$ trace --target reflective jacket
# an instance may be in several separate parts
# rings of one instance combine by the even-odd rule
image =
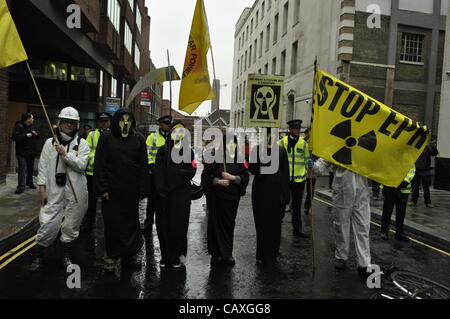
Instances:
[[[87,175],[93,176],[94,172],[94,165],[96,149],[98,144],[99,139],[101,134],[99,129],[94,130],[96,131],[91,131],[88,136],[86,140],[90,148],[89,161],[86,172]]]
[[[411,182],[415,175],[416,170],[415,166],[413,166],[408,173],[404,179],[404,182],[406,182],[409,184],[405,187],[401,188],[399,188],[400,192],[406,194],[410,194],[412,190],[411,183]]]
[[[146,141],[148,158],[148,163],[151,164],[155,164],[156,159],[156,155],[158,151],[158,150],[161,146],[165,145],[166,140],[164,136],[161,134],[159,130],[155,132],[150,134],[147,139]]]
[[[302,182],[306,180],[306,175],[307,171],[306,164],[307,160],[310,156],[308,145],[306,141],[300,136],[293,150],[289,150],[289,137],[285,136],[278,144],[284,147],[288,155],[289,165],[289,170],[290,180],[298,183]]]

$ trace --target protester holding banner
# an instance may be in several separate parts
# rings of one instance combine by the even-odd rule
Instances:
[[[411,182],[415,175],[416,170],[414,166],[408,173],[403,182],[396,188],[383,186],[383,193],[384,199],[381,230],[381,238],[384,240],[388,240],[389,225],[394,207],[396,207],[396,231],[395,238],[400,241],[408,242],[409,238],[404,235],[403,228],[409,194],[411,193]]]
[[[281,237],[281,228],[282,220],[286,206],[289,202],[290,195],[289,180],[289,164],[286,150],[282,147],[275,145],[272,150],[271,144],[264,150],[261,145],[252,149],[251,159],[257,159],[256,162],[249,164],[249,170],[251,174],[255,175],[252,187],[252,205],[257,237],[256,258],[258,263],[263,264],[268,264],[275,263],[278,257]],[[262,172],[263,168],[273,165],[272,160],[263,162],[261,159],[261,154],[266,154],[272,159],[271,152],[279,152],[277,159],[279,162],[279,168],[275,173],[269,174]]]
[[[279,145],[285,149],[288,155],[289,167],[289,176],[291,199],[292,218],[293,232],[294,236],[298,236],[304,238],[308,238],[309,236],[302,232],[301,206],[306,180],[306,161],[310,156],[308,144],[300,135],[301,124],[302,120],[293,120],[288,122],[290,133],[281,140],[279,141]]]
[[[156,227],[160,245],[161,254],[160,267],[163,268],[170,266],[175,269],[179,269],[185,261],[188,247],[187,237],[189,222],[192,190],[191,187],[191,180],[195,175],[197,167],[187,134],[184,125],[179,121],[175,121],[164,146],[160,147],[157,153],[154,171],[154,184],[156,191],[155,197],[156,209]],[[175,161],[175,156],[180,156],[179,161]]]
[[[232,254],[233,248],[235,221],[237,215],[240,199],[245,193],[249,180],[248,166],[247,162],[241,163],[238,160],[237,139],[235,135],[229,142],[224,135],[221,151],[220,148],[216,151],[222,154],[222,161],[215,161],[210,164],[205,164],[202,174],[202,184],[205,190],[205,194],[207,198],[208,218],[208,230],[207,234],[208,244],[208,250],[211,256],[211,265],[217,265],[221,264],[230,265],[234,265],[235,261]]]

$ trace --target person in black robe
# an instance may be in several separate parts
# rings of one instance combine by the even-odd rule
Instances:
[[[274,148],[268,148],[266,154],[270,155],[272,151],[278,150],[279,167],[276,173],[270,174],[263,174],[260,169],[265,166],[270,166],[271,162],[264,164],[261,161],[260,146],[251,151],[257,153],[252,155],[251,159],[257,158],[257,163],[249,163],[249,170],[251,174],[255,175],[252,187],[252,205],[257,237],[257,245],[256,258],[258,263],[271,264],[277,261],[280,246],[281,234],[281,225],[286,206],[289,202],[290,198],[289,177],[289,167],[287,153],[283,147],[274,146]]]
[[[165,145],[159,148],[156,157],[154,172],[154,184],[156,191],[155,197],[156,213],[156,226],[161,252],[160,268],[171,267],[176,269],[180,268],[184,262],[187,254],[187,237],[190,213],[192,188],[191,187],[191,179],[195,176],[197,165],[194,158],[194,154],[190,146],[190,141],[186,134],[186,130],[181,122],[175,121],[173,125]],[[172,155],[176,153],[183,157],[183,161],[177,164]]]
[[[102,212],[104,223],[104,230],[106,254],[105,261],[105,271],[115,271],[121,259],[123,264],[133,266],[139,266],[138,254],[144,244],[140,229],[139,216],[139,200],[147,195],[148,186],[143,177],[147,175],[149,170],[145,140],[141,134],[137,134],[135,129],[136,125],[132,112],[127,109],[120,109],[113,117],[111,125],[111,131],[101,135],[97,148],[94,170],[94,181],[97,194],[102,197]]]
[[[218,147],[223,147],[222,158],[221,162],[217,160],[210,164],[205,164],[202,174],[202,185],[204,189],[207,200],[208,218],[207,238],[209,255],[211,255],[211,265],[217,265],[221,264],[230,265],[234,265],[235,261],[232,254],[235,223],[240,199],[245,193],[249,180],[248,165],[246,161],[239,164],[237,150],[237,140],[235,136],[228,144],[224,136],[223,144]],[[225,153],[226,155],[226,163],[224,163]]]

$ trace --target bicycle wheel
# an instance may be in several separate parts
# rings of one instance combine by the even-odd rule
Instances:
[[[450,288],[447,287],[428,278],[421,275],[410,272],[404,271],[394,271],[390,277],[394,284],[411,298],[422,299],[450,299]]]

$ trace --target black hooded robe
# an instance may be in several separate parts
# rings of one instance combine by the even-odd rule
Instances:
[[[97,194],[100,196],[107,192],[109,193],[109,200],[102,200],[102,212],[104,223],[104,230],[106,253],[110,258],[131,257],[138,253],[143,244],[143,240],[140,229],[139,216],[139,199],[146,191],[145,177],[149,171],[145,139],[141,134],[136,134],[133,128],[127,138],[123,138],[120,131],[119,120],[122,114],[130,111],[123,109],[115,113],[112,122],[111,131],[101,135],[97,148],[94,169],[94,178]]]
[[[154,183],[156,191],[155,197],[156,219],[156,226],[160,247],[162,260],[161,262],[167,265],[178,264],[180,255],[187,256],[187,237],[189,222],[191,202],[191,194],[192,194],[190,181],[195,176],[196,170],[196,164],[194,164],[194,154],[191,149],[190,162],[177,164],[172,161],[170,154],[173,147],[173,141],[168,139],[165,145],[159,148],[156,158],[154,172]]]
[[[286,206],[289,202],[290,195],[289,182],[289,167],[287,154],[284,148],[279,147],[279,168],[277,172],[273,174],[261,174],[261,167],[271,165],[269,164],[262,164],[258,153],[258,158],[257,163],[249,163],[249,171],[255,176],[252,187],[252,205],[255,224],[257,237],[256,259],[264,263],[271,263],[276,262],[279,252],[281,236],[281,228],[282,220]],[[255,148],[252,152],[256,152],[260,148]]]
[[[202,174],[202,185],[205,190],[205,194],[207,199],[208,217],[207,238],[209,254],[215,258],[221,258],[225,260],[232,257],[234,235],[235,223],[240,199],[244,194],[249,181],[249,174],[248,170],[244,164],[235,162],[236,163],[226,163],[226,172],[232,175],[240,177],[240,183],[236,184],[230,181],[230,186],[226,187],[214,184],[215,178],[222,179],[222,172],[224,172],[224,163],[219,163],[205,164]]]

